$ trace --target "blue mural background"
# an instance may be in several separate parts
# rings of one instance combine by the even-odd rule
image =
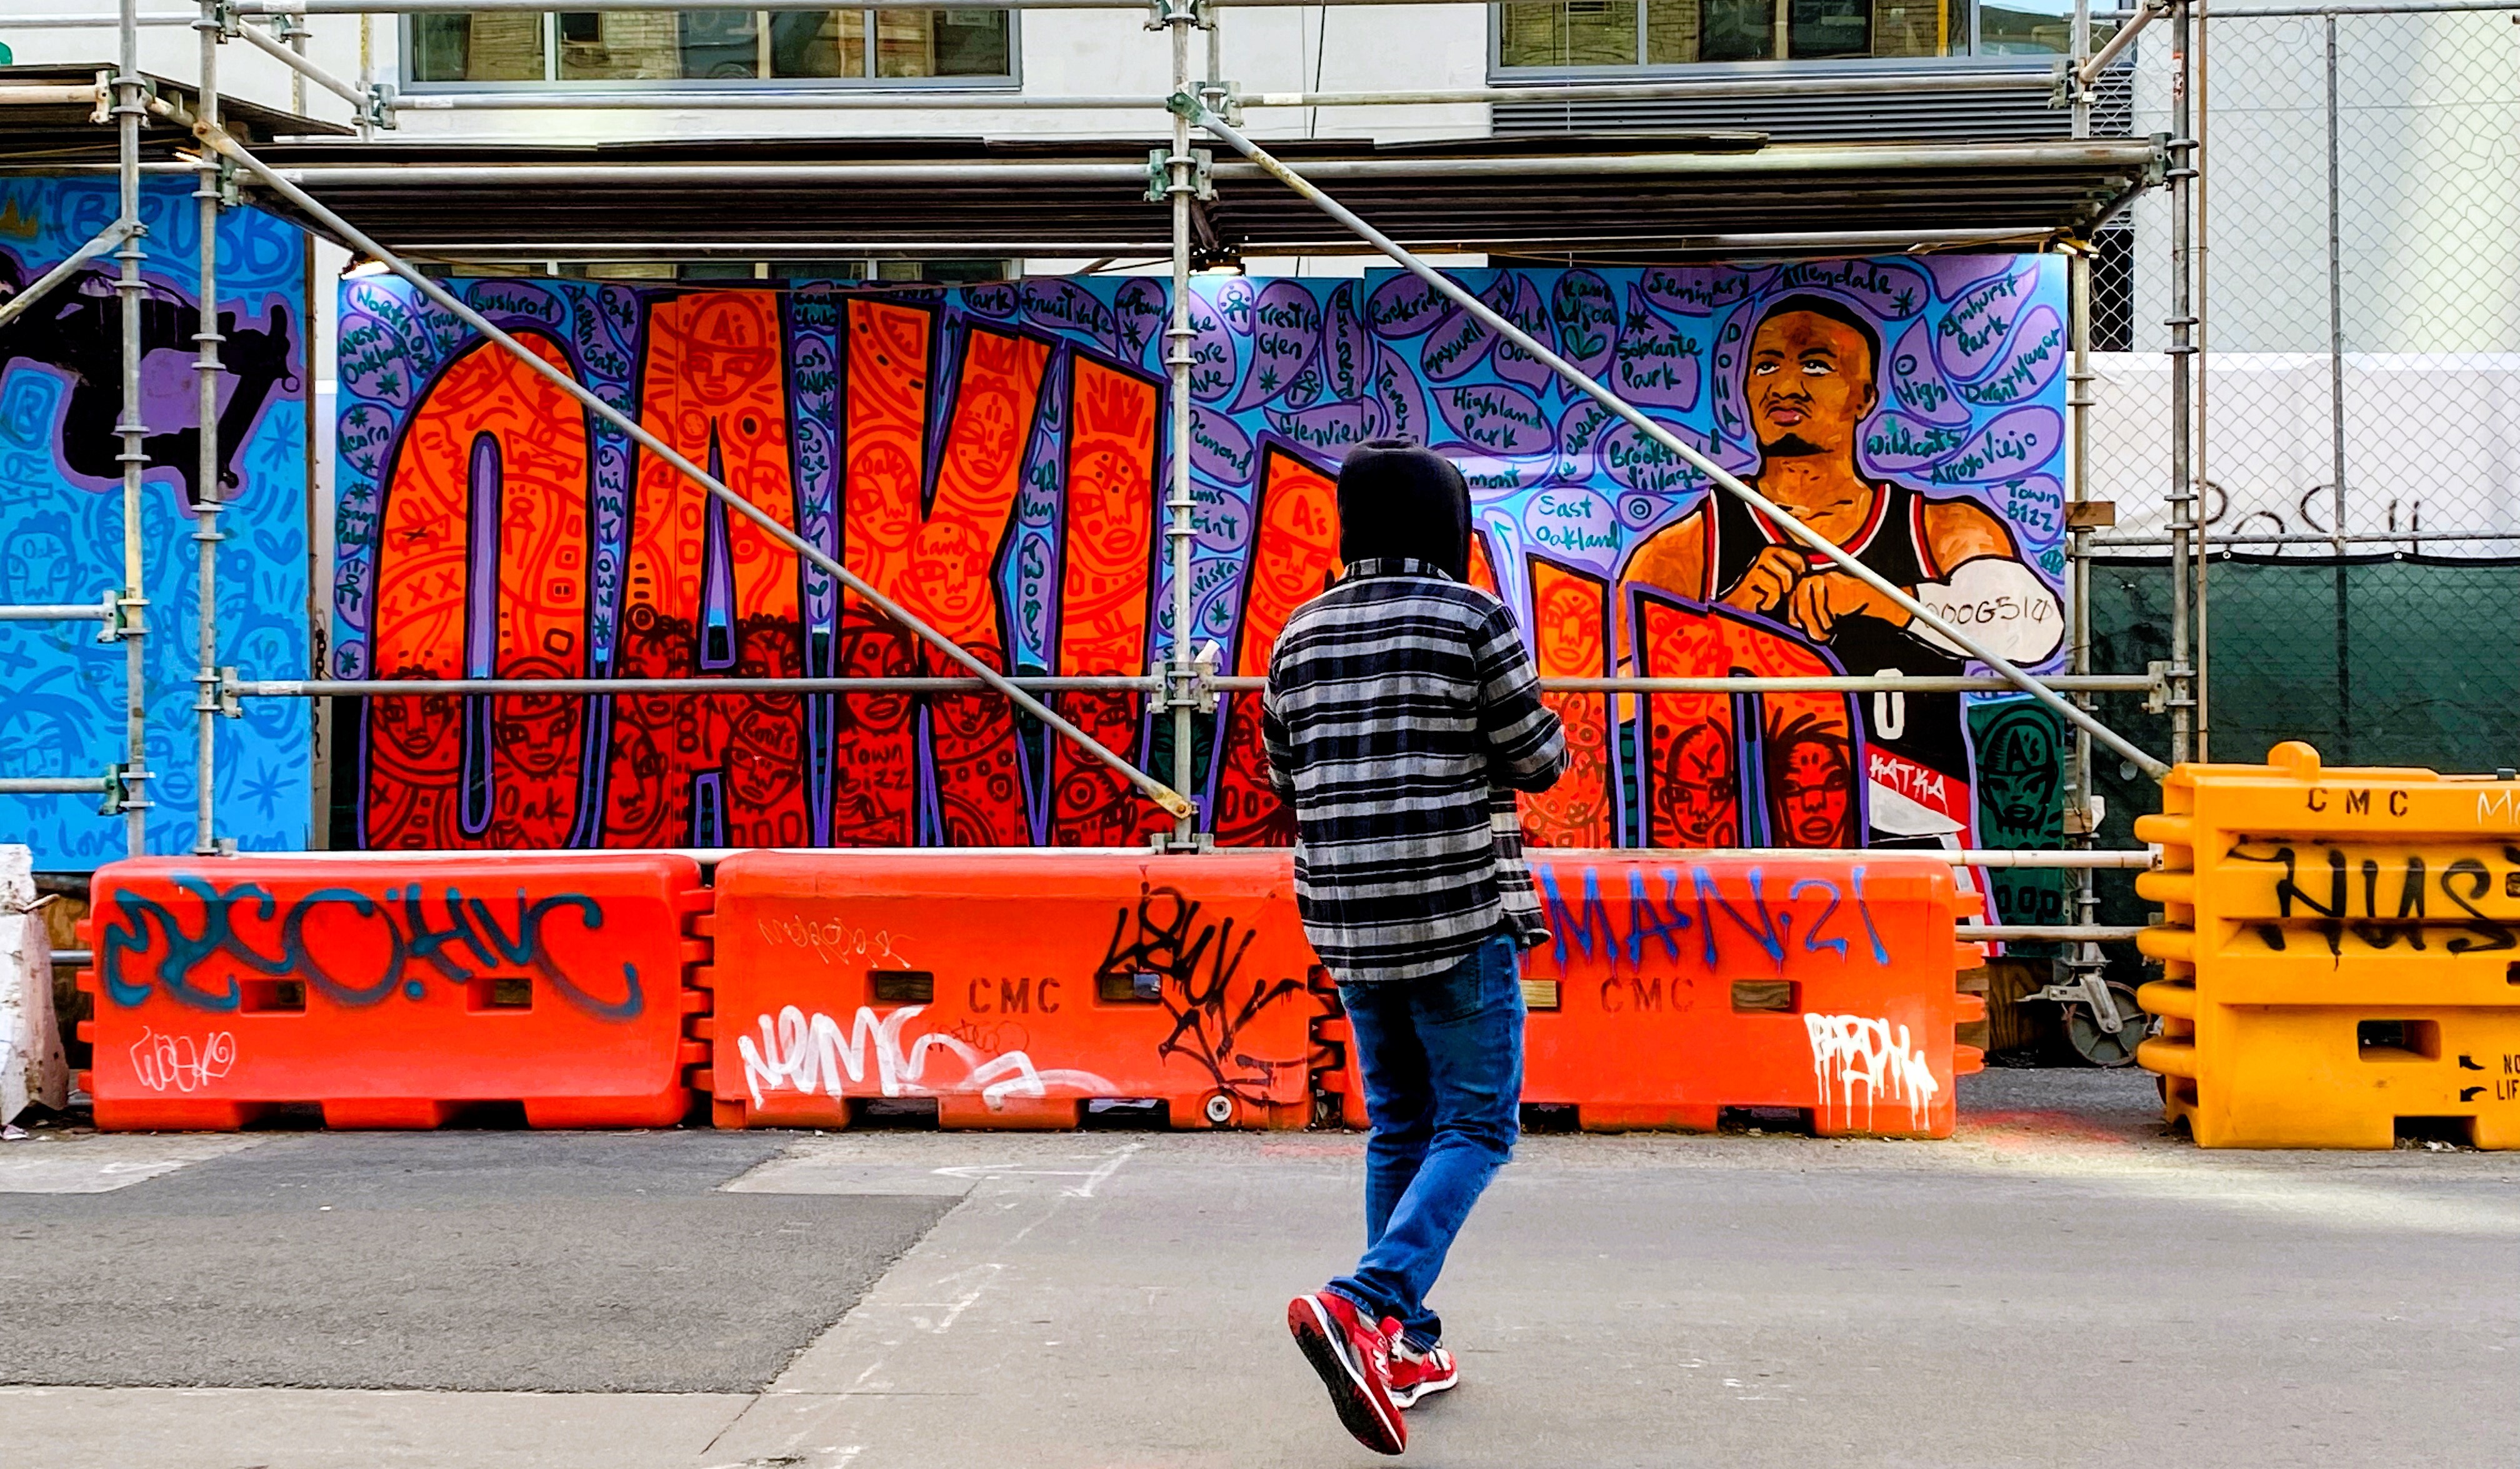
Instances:
[[[250,677],[298,677],[309,667],[307,240],[295,227],[249,207],[224,209],[217,232],[220,304],[246,330],[286,329],[288,359],[229,462],[240,482],[227,488],[218,580],[221,659]],[[94,602],[121,579],[123,522],[119,479],[74,468],[68,443],[81,366],[119,360],[110,255],[14,325],[59,326],[47,342],[104,323],[103,357],[66,364],[59,349],[23,355],[30,334],[0,334],[0,602]],[[185,485],[190,468],[153,462],[145,480],[148,746],[151,851],[188,852],[196,840],[197,547]],[[125,651],[85,624],[0,624],[0,767],[15,775],[93,776],[123,757]],[[218,725],[219,834],[249,849],[298,849],[308,845],[312,784],[310,712],[303,700],[259,700]],[[153,335],[144,367],[144,421],[154,435],[194,426],[198,413],[192,370],[198,215],[190,179],[145,181],[142,205],[150,301],[179,307],[181,342]],[[0,267],[29,282],[114,219],[116,203],[112,179],[0,178]],[[0,841],[30,845],[39,870],[83,870],[125,853],[124,822],[97,812],[95,797],[0,797]],[[118,407],[118,379],[103,383]]]

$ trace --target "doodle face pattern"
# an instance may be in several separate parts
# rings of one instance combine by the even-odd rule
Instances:
[[[996,668],[1140,674],[1171,649],[1175,600],[1163,540],[1171,403],[1161,362],[1162,281],[1032,280],[951,290],[628,288],[563,281],[463,283],[494,321],[534,332],[573,373]],[[1234,674],[1260,674],[1285,617],[1338,574],[1333,476],[1348,444],[1408,434],[1457,458],[1474,489],[1474,579],[1512,608],[1547,673],[1687,678],[1958,668],[1967,662],[1711,501],[1704,478],[1407,274],[1351,280],[1200,278],[1192,304],[1191,631]],[[1467,288],[1745,479],[1865,485],[1829,534],[1944,606],[1991,598],[2052,630],[2059,532],[2051,515],[2062,378],[2051,370],[2063,273],[2042,257],[1957,256],[1682,269],[1466,271]],[[368,767],[426,749],[460,841],[467,809],[565,825],[576,844],[1103,845],[1139,842],[1163,819],[1122,781],[989,698],[891,694],[582,700],[574,718],[494,710],[520,748],[471,755],[460,701],[422,705],[367,756]],[[470,602],[393,545],[391,510],[343,541],[336,588],[335,668],[443,667],[406,650],[415,609],[454,594],[432,625],[457,640],[460,610],[494,604],[497,660],[565,643],[585,676],[953,672],[947,661],[614,436],[577,425],[540,438],[584,528],[582,607],[530,587]],[[1830,693],[1553,694],[1577,757],[1567,783],[1525,806],[1534,843],[1560,846],[1860,845],[1921,823],[1959,840],[1976,820],[1965,700],[1881,706]],[[467,482],[461,445],[429,429],[464,387],[465,335],[391,283],[358,282],[342,303],[364,369],[344,376],[344,504],[417,504],[415,484]],[[1199,730],[1201,820],[1229,846],[1291,839],[1259,752],[1256,697],[1227,696]],[[1170,775],[1168,735],[1134,694],[1059,695],[1058,708],[1110,748]],[[411,841],[417,819],[379,800],[364,814],[371,845]],[[2041,788],[2011,740],[2000,777],[2007,793]],[[503,485],[541,473],[510,457]],[[449,561],[468,579],[492,563]]]

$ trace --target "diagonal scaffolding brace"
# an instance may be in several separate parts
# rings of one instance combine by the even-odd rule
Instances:
[[[366,235],[247,150],[223,127],[197,118],[178,105],[158,100],[151,109],[189,128],[202,144],[258,178],[343,242],[363,252],[404,279],[431,300],[705,490],[889,618],[966,668],[980,681],[1129,781],[1177,819],[1189,817],[1194,808],[1185,796],[1131,763],[848,569],[844,565],[706,472],[635,420],[531,351],[440,285]]]
[[[130,222],[117,219],[60,262],[0,305],[0,327],[4,327],[23,314],[54,291],[76,275],[81,268],[118,246],[132,231]]]
[[[2033,675],[1998,654],[1725,469],[1663,425],[1652,420],[1479,299],[1348,209],[1261,148],[1203,104],[1194,92],[1184,90],[1169,100],[1168,109],[1208,131],[1418,277],[1503,339],[1533,357],[1662,445],[1717,484],[1876,591],[1888,596],[1914,619],[2156,779],[2168,775],[2170,766],[2113,730]]]

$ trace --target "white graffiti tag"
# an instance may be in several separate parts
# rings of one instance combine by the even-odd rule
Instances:
[[[1110,1095],[1114,1085],[1090,1072],[1060,1069],[1039,1070],[1021,1049],[992,1057],[955,1036],[939,1033],[919,1034],[904,1048],[903,1030],[923,1007],[906,1005],[880,1017],[871,1007],[861,1006],[846,1033],[830,1016],[788,1005],[776,1017],[758,1015],[759,1044],[749,1034],[736,1037],[754,1106],[762,1104],[764,1091],[789,1087],[803,1094],[842,1095],[843,1084],[864,1084],[871,1065],[881,1096],[890,1098],[977,1093],[993,1108],[1011,1097],[1043,1098],[1056,1086],[1080,1096]],[[962,1067],[960,1078],[929,1077],[930,1062],[939,1051]]]
[[[1898,1026],[1894,1037],[1889,1021],[1859,1016],[1806,1013],[1805,1019],[1822,1114],[1841,1113],[1847,1122],[1853,1122],[1856,1087],[1864,1087],[1865,1127],[1870,1127],[1874,1103],[1884,1098],[1906,1103],[1912,1130],[1926,1128],[1934,1097],[1941,1088],[1922,1050],[1912,1045],[1908,1027]]]
[[[165,1035],[144,1027],[143,1035],[128,1048],[137,1081],[149,1090],[161,1092],[171,1087],[180,1092],[191,1093],[227,1075],[236,1060],[236,1042],[232,1033],[215,1032],[197,1042],[193,1037]]]

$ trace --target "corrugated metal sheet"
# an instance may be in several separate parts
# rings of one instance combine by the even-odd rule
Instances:
[[[1763,132],[1779,142],[1884,141],[2030,141],[2066,138],[2070,132],[2069,113],[2049,106],[2054,81],[2050,69],[2014,69],[2022,85],[1818,97],[1807,94],[1672,101],[1493,105],[1493,129],[1500,138],[1607,131],[1747,129]],[[2105,75],[2094,108],[2094,136],[2126,136],[2131,122],[2131,67],[2118,67]]]
[[[264,152],[313,194],[393,249],[453,260],[535,252],[560,258],[741,252],[793,255],[950,246],[956,254],[1156,254],[1168,251],[1168,210],[1143,196],[1148,143],[890,140],[535,148],[417,144],[296,144]],[[1389,146],[1329,140],[1268,145],[1346,205],[1413,249],[1442,252],[1665,258],[1740,252],[1751,236],[1762,253],[1845,253],[1857,233],[1867,249],[1934,242],[1954,230],[1996,232],[2033,244],[2055,231],[2085,229],[2143,182],[2160,161],[2147,143],[1951,144],[1922,149],[1760,143],[1755,137],[1560,137]],[[1207,256],[1354,253],[1367,249],[1300,198],[1228,154],[1217,161],[1216,199],[1198,209]],[[948,165],[956,176],[895,181],[882,175],[887,164]],[[822,178],[764,174],[763,165],[825,166]],[[716,165],[753,167],[742,178],[711,175]],[[530,179],[502,176],[510,164],[536,167]]]

